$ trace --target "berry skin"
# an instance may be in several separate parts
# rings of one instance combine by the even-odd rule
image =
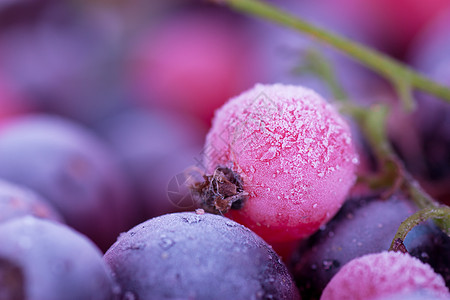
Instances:
[[[15,183],[29,187],[44,197],[64,218],[68,225],[85,234],[105,250],[114,242],[117,235],[130,225],[133,205],[130,201],[121,171],[112,155],[99,139],[86,129],[68,120],[48,115],[31,115],[13,119],[2,127],[0,131],[0,177]]]
[[[294,270],[294,277],[303,299],[319,299],[320,295],[327,284],[336,273],[347,263],[353,259],[364,255],[383,251],[388,249],[398,228],[403,221],[417,210],[410,200],[402,194],[396,194],[386,199],[382,199],[378,196],[355,197],[347,200],[337,215],[319,231],[302,243],[293,260]],[[404,244],[411,255],[430,265],[437,273],[441,274],[446,282],[450,285],[450,238],[431,222],[426,222],[415,227],[408,233]]]
[[[0,222],[3,222],[13,218],[28,215],[32,215],[36,217],[62,222],[63,219],[58,212],[37,194],[30,190],[24,187],[16,185],[0,179]]]
[[[432,268],[409,255],[396,252],[382,252],[380,253],[366,255],[351,261],[342,268],[333,278],[324,290],[320,300],[346,299],[351,300],[363,300],[385,299],[390,296],[400,293],[410,293],[423,290],[436,293],[438,297],[450,297],[450,293],[441,276],[433,272]]]
[[[104,257],[122,289],[122,296],[144,300],[157,299],[286,299],[292,300],[299,299],[298,292],[286,267],[268,244],[244,226],[221,216],[212,214],[184,212],[163,215],[146,221],[120,236],[118,240],[107,252]]]
[[[228,216],[251,229],[269,242],[284,242],[308,236],[333,217],[341,206],[349,189],[353,185],[355,178],[355,167],[358,161],[357,155],[353,146],[349,127],[332,106],[311,90],[299,86],[275,85],[257,85],[250,90],[232,99],[216,112],[212,127],[206,139],[204,162],[207,174],[214,174],[216,181],[226,183],[217,189],[219,197],[238,203],[241,209],[229,210]],[[228,183],[234,180],[243,182],[243,192],[236,188],[235,198]],[[228,169],[233,172],[232,178],[222,172]],[[222,202],[218,207],[224,207]]]
[[[102,259],[102,253],[93,243],[84,236],[64,225],[47,220],[26,216],[0,224],[0,299],[15,299],[76,300],[84,299],[95,300],[111,300],[116,288],[109,269]],[[6,298],[1,298],[6,294]]]

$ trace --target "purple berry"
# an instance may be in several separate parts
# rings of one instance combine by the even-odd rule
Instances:
[[[116,288],[110,271],[102,259],[102,255],[100,251],[90,240],[66,226],[46,220],[27,216],[0,224],[0,299],[13,299],[78,300],[82,299],[97,300],[111,300]]]
[[[221,216],[202,213],[197,214],[185,212],[165,215],[148,220],[120,236],[118,240],[107,252],[104,257],[112,269],[115,277],[122,288],[122,296],[132,295],[139,299],[298,299],[298,292],[285,266],[275,252],[259,237],[244,226]]]
[[[4,126],[0,132],[0,177],[28,187],[39,193],[53,205],[63,216],[69,225],[93,239],[101,248],[106,249],[111,245],[118,234],[130,225],[131,210],[133,205],[127,195],[127,191],[122,174],[118,167],[116,162],[106,147],[92,134],[87,130],[65,119],[43,115],[36,115],[15,119]]]
[[[375,196],[371,196],[349,199],[334,218],[320,231],[312,236],[301,245],[293,261],[295,265],[294,277],[300,290],[302,297],[309,299],[318,299],[324,287],[341,268],[346,263],[355,258],[366,254],[384,251],[388,249],[395,234],[402,221],[417,210],[405,196],[395,195],[385,200]],[[450,256],[450,239],[435,226],[431,223],[424,223],[414,228],[408,235],[405,241],[405,245],[410,254],[431,265],[437,273],[441,274],[448,285],[450,281]]]
[[[26,215],[32,215],[36,217],[48,219],[56,221],[63,222],[63,219],[60,214],[43,199],[39,195],[25,187],[19,186],[0,179],[0,222]]]

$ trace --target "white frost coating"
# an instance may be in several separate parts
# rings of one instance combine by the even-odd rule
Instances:
[[[274,202],[279,196],[285,211],[292,211],[292,215],[283,214],[280,221],[297,227],[296,238],[312,233],[310,229],[300,228],[306,223],[318,223],[317,228],[334,215],[341,205],[349,189],[353,185],[355,178],[354,171],[358,158],[351,141],[351,133],[348,125],[333,107],[312,90],[299,86],[277,84],[271,85],[258,84],[253,88],[232,99],[217,111],[213,124],[206,141],[207,155],[203,158],[209,174],[219,165],[223,165],[241,173],[246,191],[255,195],[258,200],[249,199],[244,210],[247,220],[252,220],[256,223],[266,223],[275,218],[280,209]],[[300,215],[292,206],[298,207],[300,202],[306,202]],[[260,233],[251,222],[246,225]],[[312,204],[317,202],[317,207],[312,211]],[[338,183],[339,178],[343,178],[343,182]],[[261,186],[271,187],[270,191],[266,188]]]
[[[433,294],[437,294],[435,299],[450,299],[450,294],[441,275],[435,273],[429,265],[423,263],[416,258],[406,254],[391,252],[382,252],[380,253],[366,255],[351,261],[344,266],[333,278],[324,290],[321,300],[347,299],[352,300],[365,299],[369,300],[374,299],[387,299],[392,295],[413,293],[417,291],[428,291]]]

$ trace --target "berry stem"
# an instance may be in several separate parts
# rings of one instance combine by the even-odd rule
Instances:
[[[441,206],[439,207],[431,207],[425,208],[415,213],[402,222],[390,246],[389,251],[400,251],[404,252],[404,245],[403,243],[408,233],[417,225],[431,218],[438,219],[443,219],[450,215],[450,208],[446,206]],[[450,234],[449,228],[447,223],[447,229],[446,233]]]
[[[385,105],[379,104],[374,105],[370,108],[365,108],[351,103],[338,81],[331,63],[318,51],[310,50],[306,54],[307,62],[305,70],[313,73],[324,81],[329,87],[332,92],[334,97],[340,104],[342,112],[351,116],[357,123],[369,144],[377,160],[380,167],[379,173],[373,176],[368,176],[360,177],[359,180],[368,184],[372,189],[387,188],[387,191],[381,196],[387,198],[397,190],[402,189],[408,194],[419,209],[431,208],[435,208],[439,207],[439,203],[426,193],[406,169],[401,161],[395,153],[389,141],[385,125],[388,117],[389,107]],[[435,223],[446,233],[449,231],[450,223],[450,214],[440,219],[434,219]]]
[[[255,16],[266,19],[306,34],[316,39],[332,46],[358,61],[367,67],[378,73],[391,81],[405,105],[406,109],[412,109],[414,106],[412,95],[412,88],[419,89],[439,97],[450,103],[450,88],[439,84],[414,71],[410,68],[394,59],[375,50],[341,36],[319,28],[297,17],[269,4],[256,0],[215,0],[216,2],[223,3],[235,10]]]

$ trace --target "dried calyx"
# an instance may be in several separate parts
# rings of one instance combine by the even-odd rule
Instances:
[[[243,207],[248,195],[243,188],[243,182],[240,176],[235,172],[229,168],[221,166],[218,166],[214,171],[212,175],[203,175],[203,181],[197,182],[191,187],[194,199],[207,211],[211,213],[220,214],[226,213],[230,209],[239,209]]]

